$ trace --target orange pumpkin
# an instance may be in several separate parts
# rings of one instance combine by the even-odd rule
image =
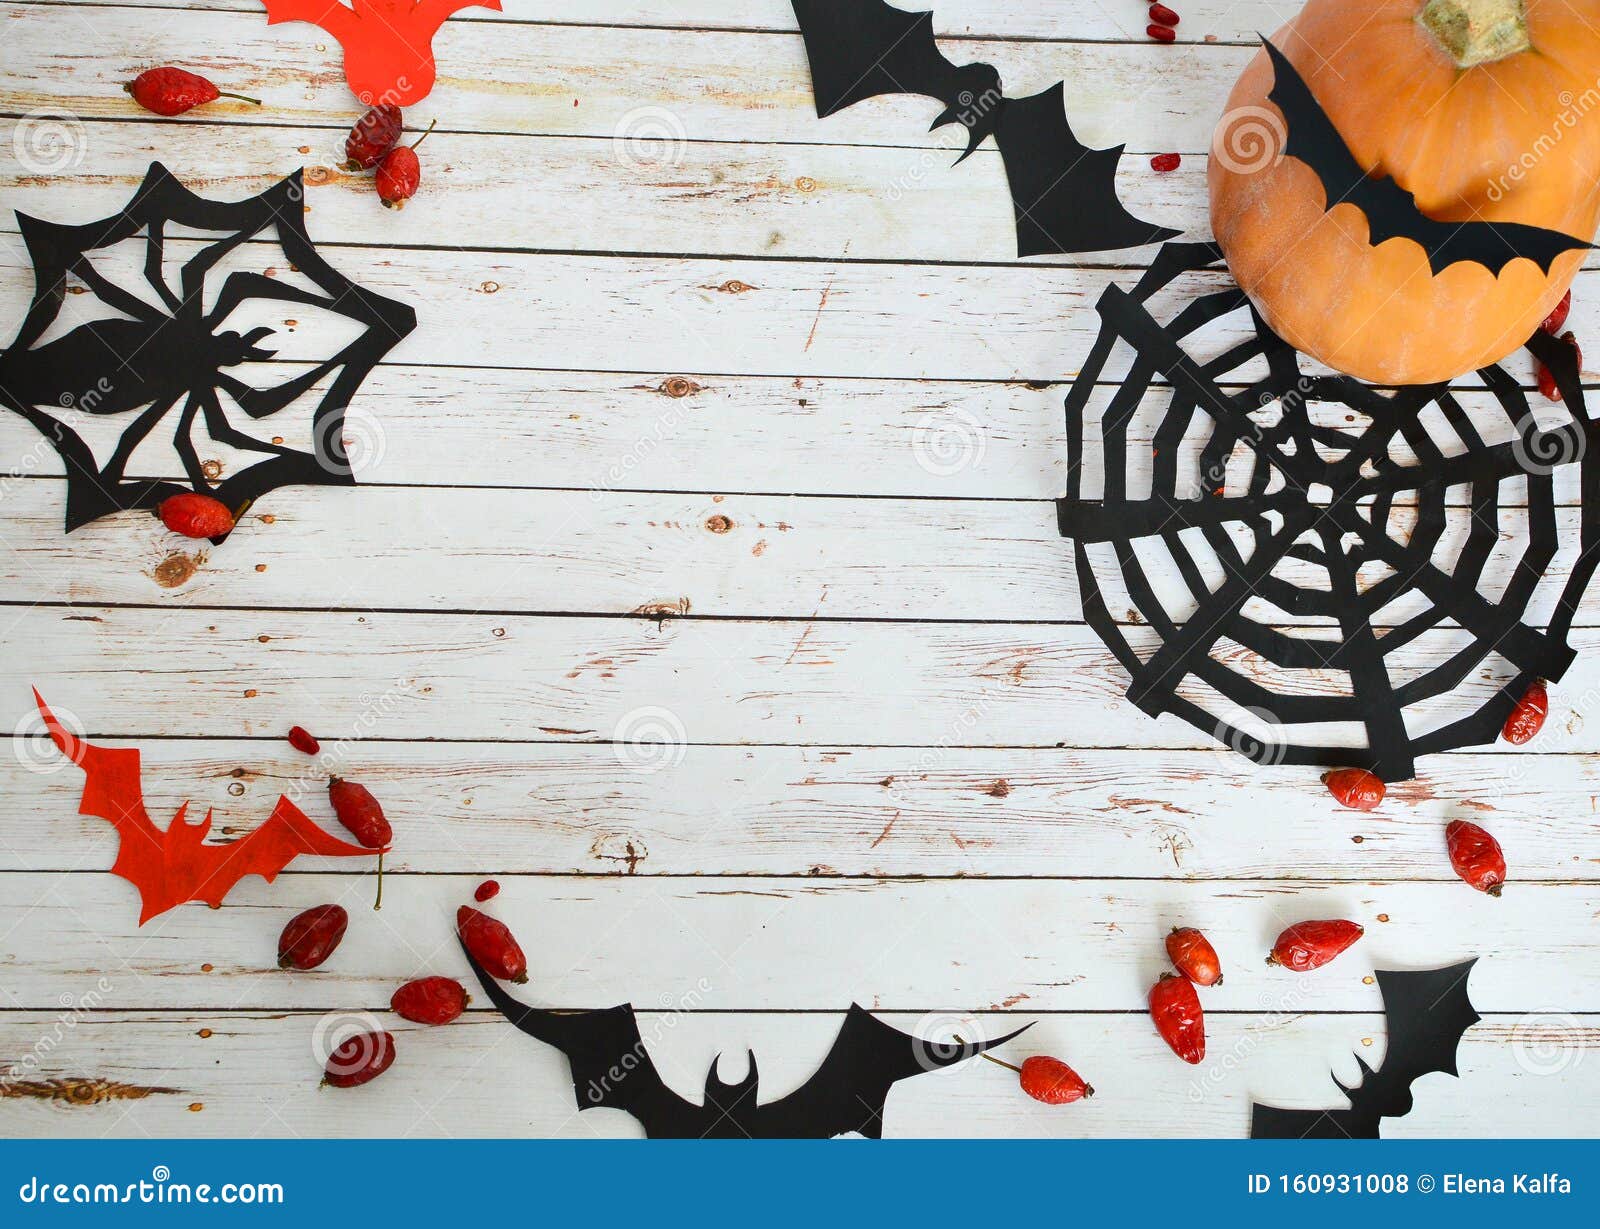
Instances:
[[[1413,193],[1422,212],[1435,219],[1521,222],[1592,240],[1600,215],[1600,6],[1568,0],[1308,0],[1302,12],[1272,39],[1300,72],[1360,163]],[[1526,342],[1569,287],[1586,254],[1575,250],[1555,259],[1548,276],[1531,259],[1514,260],[1496,276],[1477,263],[1456,263],[1435,275],[1420,244],[1401,237],[1373,248],[1365,215],[1352,204],[1328,206],[1320,179],[1300,160],[1283,156],[1283,115],[1268,99],[1275,77],[1265,51],[1254,59],[1235,87],[1213,145],[1209,174],[1213,228],[1234,276],[1273,328],[1291,344],[1340,371],[1380,385],[1444,381],[1504,359]]]

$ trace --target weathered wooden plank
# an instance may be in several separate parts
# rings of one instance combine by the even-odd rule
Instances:
[[[926,136],[938,104],[909,97],[884,98],[818,121],[801,39],[791,17],[784,31],[728,32],[473,22],[451,22],[438,40],[439,81],[433,93],[412,111],[412,120],[485,131],[677,140],[785,141],[945,146],[949,135]],[[347,128],[361,110],[344,80],[337,44],[307,24],[267,26],[258,13],[182,10],[182,20],[152,21],[149,8],[96,6],[90,20],[71,8],[10,3],[0,6],[10,62],[23,68],[0,83],[0,110],[15,115],[42,109],[79,116],[140,117],[121,84],[152,63],[182,63],[266,104],[214,104],[213,116],[245,123],[288,122]],[[1021,97],[1066,79],[1073,83],[1071,122],[1081,140],[1102,147],[1127,142],[1133,151],[1204,150],[1232,84],[1256,50],[1242,46],[951,40],[944,47],[951,58],[984,59],[1000,67],[1009,93]],[[81,37],[66,37],[69,22]]]
[[[60,536],[64,483],[40,479],[11,482],[0,510],[0,538],[34,545],[0,554],[0,585],[10,601],[326,608],[496,610],[519,613],[682,614],[741,617],[806,617],[1079,622],[1082,614],[1072,545],[1057,531],[1055,506],[1049,502],[853,499],[386,487],[303,491],[265,498],[248,514],[242,535],[221,548],[190,548],[146,513],[130,513]],[[1564,544],[1528,612],[1534,621],[1547,621],[1580,553],[1579,510],[1562,507],[1556,518]],[[1478,583],[1485,595],[1503,592],[1527,549],[1527,513],[1510,509],[1500,515],[1500,541]],[[1180,577],[1162,571],[1152,581],[1168,610],[1187,613],[1196,603]],[[1327,584],[1323,570],[1286,560],[1279,574],[1310,584]],[[1389,604],[1375,621],[1397,627],[1415,612],[1408,604]],[[1455,541],[1474,523],[1469,508],[1450,513]],[[1328,623],[1312,616],[1283,616],[1283,623]]]
[[[489,1014],[473,1011],[446,1030],[427,1030],[384,1016],[398,1038],[399,1061],[390,1073],[354,1096],[318,1095],[315,1038],[337,1033],[344,1019],[311,1014],[71,1012],[0,1012],[0,1050],[21,1064],[0,1089],[0,1129],[10,1136],[98,1137],[104,1134],[347,1137],[383,1132],[422,1136],[635,1137],[638,1125],[616,1110],[575,1111],[566,1061]],[[1065,1055],[1095,1084],[1097,1097],[1066,1110],[1029,1102],[1002,1072],[979,1061],[900,1083],[887,1101],[885,1137],[1240,1137],[1247,1134],[1251,1100],[1318,1108],[1342,1104],[1333,1077],[1352,1085],[1360,1077],[1354,1054],[1376,1066],[1386,1044],[1382,1015],[1261,1014],[1210,1016],[1212,1063],[1191,1071],[1180,1066],[1142,1019],[1118,1013],[1044,1017],[1001,1053],[1013,1060],[1041,1051]],[[1488,1017],[1465,1034],[1458,1052],[1460,1080],[1436,1074],[1419,1081],[1412,1113],[1384,1124],[1387,1137],[1452,1138],[1482,1133],[1484,1104],[1494,1103],[1497,1136],[1541,1136],[1556,1122],[1575,1136],[1600,1130],[1594,1108],[1600,1069],[1580,1059],[1600,1041],[1592,1019],[1553,1012]],[[640,1024],[653,1060],[670,1086],[696,1101],[717,1055],[725,1081],[744,1071],[746,1049],[756,1051],[763,1103],[796,1087],[816,1069],[838,1029],[838,1017],[645,1011]],[[891,1012],[882,1017],[899,1029],[939,1039],[958,1028],[980,1036],[1000,1036],[1028,1020],[1026,1001],[1007,1014],[927,1016]],[[37,1083],[63,1080],[59,1097]],[[149,1088],[172,1089],[133,1100]]]
[[[783,0],[593,0],[577,9],[561,0],[505,0],[499,12],[478,8],[463,9],[455,19],[504,23],[517,21],[587,26],[792,31],[797,27],[792,7]],[[936,30],[941,37],[1006,35],[1062,41],[1144,41],[1147,18],[1140,6],[1017,5],[1006,0],[944,0],[933,8]],[[1187,0],[1177,32],[1180,41],[1223,41],[1253,44],[1259,31],[1275,31],[1285,18],[1281,7],[1263,0]],[[256,0],[207,0],[206,9],[259,13]],[[122,0],[125,4],[172,7],[171,0]],[[82,2],[99,7],[104,0],[61,0],[67,4]],[[444,38],[454,34],[447,26]]]
[[[1127,677],[1093,632],[1083,626],[703,620],[589,618],[521,619],[507,615],[78,608],[11,608],[8,639],[28,649],[0,661],[0,692],[24,712],[33,684],[101,735],[280,736],[289,723],[312,717],[331,738],[526,740],[553,729],[583,740],[811,745],[1211,747],[1211,739],[1172,717],[1153,721],[1126,701]],[[1600,750],[1600,732],[1586,719],[1600,690],[1600,631],[1580,628],[1571,639],[1579,659],[1554,695],[1559,714],[1535,750],[1571,752]],[[1414,729],[1427,729],[1487,701],[1515,672],[1493,658],[1442,702],[1420,703],[1407,712]],[[1463,646],[1461,634],[1439,630],[1389,654],[1388,666],[1398,686]],[[1338,671],[1306,671],[1295,680],[1301,694],[1345,694],[1349,683]],[[1341,746],[1365,742],[1361,730],[1301,730]],[[1154,651],[1153,632],[1134,626],[1127,631],[1138,652]],[[119,663],[112,686],[105,663]]]
[[[643,371],[672,370],[741,375],[1059,381],[1074,376],[1100,330],[1095,304],[1108,285],[1134,281],[1128,271],[1044,266],[920,266],[842,262],[761,262],[742,259],[663,258],[419,250],[374,251],[322,245],[326,257],[371,289],[417,306],[419,325],[388,356],[396,364]],[[312,308],[289,317],[269,300],[252,299],[228,316],[231,328],[273,327],[271,343],[282,361],[322,362],[336,333],[307,324]],[[1600,334],[1600,268],[1579,273],[1571,325],[1581,335]],[[33,270],[18,245],[0,244],[0,285],[9,286],[9,311],[20,317]],[[1245,313],[1235,312],[1194,338],[1192,347],[1199,358],[1213,357],[1252,334]],[[1166,318],[1201,293],[1228,285],[1225,274],[1195,274],[1151,301],[1157,318]],[[118,280],[136,275],[143,252],[128,243],[96,262]],[[291,271],[267,263],[254,245],[217,266],[213,278],[235,269],[268,267],[287,280]],[[1128,369],[1127,347],[1117,347],[1103,377],[1113,381]],[[90,221],[94,212],[64,206],[52,220]],[[169,260],[180,261],[195,250],[192,244],[167,243]]]
[[[1497,900],[1455,883],[1367,882],[1320,886],[1278,881],[1218,885],[1106,880],[989,880],[667,879],[627,876],[607,879],[543,877],[506,880],[494,911],[520,935],[529,960],[529,1001],[563,1007],[679,1003],[692,990],[701,1009],[811,1009],[854,1001],[888,1010],[928,1011],[1024,1002],[1030,1010],[1142,1010],[1149,985],[1167,965],[1161,940],[1179,922],[1204,927],[1231,975],[1207,994],[1207,1008],[1219,1011],[1380,1010],[1379,988],[1363,981],[1376,968],[1431,967],[1479,955],[1472,996],[1482,1011],[1600,1011],[1600,972],[1590,923],[1600,902],[1597,884],[1527,884]],[[371,911],[373,877],[340,872],[245,881],[220,914],[203,906],[182,907],[136,928],[134,888],[108,875],[11,873],[0,877],[0,940],[13,1007],[45,1011],[107,979],[104,1008],[380,1010],[400,983],[424,972],[471,977],[454,935],[455,909],[470,900],[476,877],[388,875],[382,912]],[[1274,935],[1292,920],[1347,916],[1370,929],[1361,945],[1315,977],[1263,966]],[[310,978],[276,969],[276,940],[283,924],[299,910],[331,900],[352,910],[351,926],[339,951]]]
[[[388,865],[402,872],[1037,877],[1107,873],[1154,880],[1450,878],[1442,834],[1449,818],[1472,816],[1499,834],[1512,869],[1512,893],[1534,880],[1585,881],[1600,878],[1600,859],[1589,856],[1600,778],[1600,761],[1591,756],[1445,756],[1425,762],[1421,779],[1392,787],[1389,801],[1376,816],[1343,811],[1303,772],[1263,770],[1224,752],[689,747],[644,763],[611,746],[327,742],[324,756],[311,761],[278,741],[208,741],[141,740],[146,804],[163,826],[186,800],[196,815],[215,807],[217,828],[236,836],[261,822],[280,793],[289,792],[318,820],[332,826],[322,787],[332,771],[363,781],[380,797],[398,836]],[[104,822],[77,815],[83,779],[37,740],[0,759],[0,796],[9,800],[0,870],[62,871],[110,868],[117,842]],[[316,725],[319,714],[295,712],[283,717]]]
[[[692,372],[575,372],[382,366],[368,378],[348,415],[350,451],[363,485],[590,488],[600,491],[784,492],[802,495],[934,497],[1050,501],[1066,492],[1065,384],[718,376]],[[60,475],[63,464],[27,422],[0,414],[0,475]],[[1504,439],[1507,421],[1485,392],[1463,388],[1455,395],[1489,440]],[[1141,414],[1129,428],[1130,476],[1148,475],[1151,422]],[[241,367],[245,380],[272,384],[301,373],[300,364]],[[180,476],[181,467],[164,447],[159,456],[141,448],[139,461],[149,474]],[[1557,471],[1554,497],[1564,505],[1578,502],[1578,466]],[[1081,473],[1084,492],[1101,490],[1103,452],[1090,447]],[[1092,393],[1086,416],[1091,434],[1116,386],[1106,385]],[[1349,427],[1342,409],[1317,403],[1310,414],[1322,426]],[[205,451],[226,472],[243,455],[216,444]],[[1446,497],[1453,506],[1469,499],[1467,488],[1452,487]],[[1399,464],[1416,462],[1398,439],[1392,454]],[[1536,410],[1545,425],[1556,426],[1561,410]],[[1516,488],[1502,491],[1506,504],[1520,503]],[[273,430],[294,430],[280,419]]]
[[[542,137],[439,132],[429,138],[425,194],[399,212],[380,208],[370,174],[344,173],[343,134],[324,129],[224,125],[195,120],[177,126],[99,121],[82,126],[82,141],[94,152],[71,182],[70,207],[109,216],[129,199],[152,161],[160,160],[198,191],[223,199],[258,193],[274,177],[305,164],[309,207],[318,238],[349,242],[460,247],[831,258],[847,249],[852,258],[928,261],[1012,261],[1016,256],[1014,219],[997,152],[987,146],[957,168],[954,150],[785,144],[684,143],[662,157],[620,157],[613,138]],[[1209,236],[1204,156],[1193,156],[1176,172],[1158,175],[1144,158],[1125,158],[1120,178],[1123,197],[1134,213],[1201,239]],[[9,209],[50,217],[63,203],[62,179],[13,164],[0,179],[6,229],[15,230]],[[0,121],[0,149],[25,143],[38,120]],[[1054,258],[1045,263],[1126,265],[1133,254],[1123,251]],[[263,148],[282,158],[264,165]]]

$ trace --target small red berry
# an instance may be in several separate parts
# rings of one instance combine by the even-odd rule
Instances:
[[[302,727],[297,725],[292,727],[288,733],[287,740],[293,748],[305,754],[315,755],[320,752],[320,744],[317,739]]]
[[[1147,35],[1155,41],[1169,44],[1176,41],[1176,32],[1170,25],[1153,23],[1147,26]]]
[[[1203,1010],[1194,986],[1188,979],[1164,973],[1150,991],[1148,1001],[1150,1015],[1160,1035],[1180,1058],[1193,1066],[1202,1062],[1205,1055],[1205,1035]]]
[[[1570,288],[1559,303],[1541,325],[1541,330],[1552,335],[1558,334],[1570,315],[1573,297]]]
[[[348,926],[348,914],[344,908],[334,903],[308,909],[290,920],[281,933],[278,948],[278,964],[281,969],[309,970],[318,967],[332,955],[342,941]]]
[[[1458,876],[1471,886],[1494,897],[1499,897],[1507,877],[1507,865],[1500,845],[1493,835],[1481,827],[1466,821],[1456,820],[1449,824],[1446,831],[1448,850],[1452,866]]]
[[[1169,173],[1178,169],[1182,161],[1181,155],[1176,153],[1165,153],[1156,155],[1151,158],[1151,166],[1157,173]]]
[[[391,1009],[403,1018],[413,1022],[430,1025],[441,1025],[451,1022],[461,1015],[470,1000],[462,986],[454,979],[438,976],[414,980],[401,987],[392,995]]]
[[[458,910],[457,920],[458,934],[470,955],[494,977],[520,984],[527,982],[527,963],[525,955],[510,931],[502,922],[464,904]]]
[[[1151,21],[1160,25],[1170,27],[1177,27],[1180,22],[1179,14],[1165,4],[1155,3],[1150,6],[1149,15]]]
[[[357,1087],[377,1078],[391,1067],[396,1057],[395,1040],[392,1034],[386,1031],[375,1031],[358,1034],[347,1039],[334,1050],[327,1060],[322,1085],[341,1089]]]
[[[369,170],[376,166],[395,145],[403,132],[403,117],[400,108],[390,103],[370,108],[355,124],[346,138],[346,170],[354,171]]]
[[[1326,965],[1364,936],[1364,929],[1358,924],[1343,920],[1321,920],[1298,923],[1285,929],[1279,936],[1267,960],[1268,964],[1278,965],[1296,972],[1307,972]]]
[[[1050,1105],[1069,1104],[1094,1095],[1094,1090],[1065,1062],[1049,1056],[1033,1056],[1023,1061],[1019,1074],[1020,1087],[1032,1099]]]
[[[1347,768],[1332,771],[1324,775],[1323,782],[1329,791],[1342,806],[1361,811],[1372,811],[1382,802],[1386,794],[1386,787],[1382,780],[1371,772],[1364,769]]]
[[[1508,716],[1502,730],[1502,737],[1511,744],[1521,746],[1529,742],[1540,732],[1548,716],[1549,704],[1547,688],[1542,681],[1536,681],[1527,689]]]
[[[260,106],[258,99],[221,91],[206,77],[173,66],[163,66],[144,71],[124,87],[140,106],[158,115],[171,117],[226,96]]]
[[[157,510],[159,518],[169,530],[182,536],[195,539],[206,539],[224,536],[235,528],[235,517],[226,505],[211,496],[193,492],[184,492],[170,496],[161,502]]]
[[[479,884],[473,896],[477,902],[482,903],[489,901],[498,895],[500,891],[500,886],[497,881],[491,879]]]
[[[1198,986],[1206,987],[1221,984],[1223,979],[1220,961],[1212,945],[1198,928],[1186,927],[1173,929],[1165,941],[1167,953],[1177,971]]]

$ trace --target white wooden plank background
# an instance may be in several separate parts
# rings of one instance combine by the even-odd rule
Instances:
[[[396,1071],[355,1097],[317,1096],[313,1038],[351,1013],[384,1013],[393,985],[418,972],[465,972],[450,939],[452,909],[489,873],[533,960],[528,1001],[568,1007],[635,1000],[669,1080],[693,1093],[713,1055],[756,1048],[768,1097],[805,1078],[854,997],[910,1030],[992,1033],[1039,1021],[1011,1053],[1059,1052],[1101,1090],[1093,1104],[1047,1112],[986,1064],[903,1084],[890,1101],[890,1135],[1243,1135],[1251,1098],[1321,1106],[1384,1046],[1373,969],[1480,958],[1460,1081],[1429,1076],[1395,1135],[1597,1133],[1597,975],[1600,624],[1580,611],[1577,665],[1538,744],[1437,757],[1370,817],[1337,810],[1303,769],[1259,770],[1127,705],[1119,672],[1086,626],[1051,502],[1065,487],[1060,399],[1092,340],[1099,291],[1132,278],[1149,251],[1017,263],[1000,165],[991,149],[952,169],[951,134],[922,135],[931,105],[900,98],[816,121],[791,9],[779,0],[506,0],[505,14],[470,9],[440,34],[441,84],[410,120],[436,119],[421,196],[395,215],[334,165],[354,107],[326,38],[305,25],[267,28],[253,0],[157,4],[0,4],[0,330],[18,318],[32,284],[11,211],[71,222],[114,211],[154,158],[215,197],[244,196],[304,163],[310,231],[337,265],[419,308],[420,325],[366,385],[355,410],[360,489],[273,494],[222,549],[192,549],[135,515],[60,536],[60,466],[18,421],[0,422],[0,693],[17,731],[0,792],[0,1132],[8,1134],[633,1134],[629,1119],[572,1112],[561,1059],[479,1010],[446,1031],[406,1030]],[[936,7],[952,53],[998,63],[1012,93],[1070,80],[1075,128],[1095,144],[1129,143],[1122,189],[1141,215],[1205,235],[1204,150],[1230,84],[1280,6],[1192,0],[1174,48],[1145,42],[1143,5],[950,0]],[[185,798],[216,809],[223,839],[248,831],[287,790],[323,818],[321,779],[330,764],[373,785],[398,831],[383,912],[368,911],[372,880],[333,862],[246,884],[222,913],[186,908],[135,929],[131,887],[106,875],[115,844],[104,825],[74,815],[78,777],[54,763],[27,705],[30,683],[99,739],[142,747],[151,808],[163,819]],[[1208,995],[1212,1059],[1191,1071],[1164,1052],[1141,1012],[1167,926],[1206,926],[1229,970]],[[188,63],[266,101],[158,123],[131,108],[120,82],[158,60]],[[1259,963],[1283,921],[1339,913],[1367,924],[1369,939],[1320,978],[1294,979]],[[316,975],[272,969],[276,931],[293,910],[329,898],[353,907],[348,944]],[[1441,829],[1458,815],[1489,823],[1505,843],[1516,882],[1493,902],[1449,876]],[[268,315],[286,364],[311,356],[318,330]],[[1600,278],[1582,274],[1574,328],[1600,334]],[[324,736],[330,759],[307,761],[280,742],[295,721]],[[58,165],[18,157],[49,123],[69,141]],[[1513,509],[1488,581],[1504,580],[1521,539]],[[1184,152],[1180,172],[1156,177],[1148,153]],[[642,155],[628,139],[654,127],[672,139]],[[1408,665],[1438,661],[1444,639],[1425,638]]]

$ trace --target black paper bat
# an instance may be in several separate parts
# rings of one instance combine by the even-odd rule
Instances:
[[[633,1007],[629,1003],[603,1010],[561,1011],[534,1009],[513,998],[468,954],[468,960],[492,1003],[519,1030],[568,1055],[577,1109],[616,1108],[636,1117],[650,1138],[828,1138],[852,1132],[881,1139],[887,1095],[897,1081],[954,1065],[1010,1041],[1029,1026],[994,1041],[967,1044],[924,1041],[890,1027],[853,1003],[829,1052],[816,1072],[798,1089],[775,1102],[759,1103],[756,1058],[751,1051],[747,1076],[737,1085],[722,1083],[715,1059],[706,1079],[703,1104],[695,1104],[669,1088],[658,1073],[641,1036]]]
[[[63,225],[17,214],[20,230],[35,270],[35,294],[18,335],[0,358],[0,402],[41,431],[63,459],[67,476],[66,530],[120,510],[152,507],[186,487],[169,480],[128,478],[126,470],[135,450],[167,415],[174,415],[173,444],[192,489],[214,495],[237,513],[259,496],[284,484],[350,484],[354,479],[341,434],[345,409],[366,375],[417,322],[412,308],[366,290],[331,268],[314,248],[305,229],[302,176],[298,171],[253,199],[229,203],[208,201],[192,193],[156,162],[121,213],[89,224]],[[260,326],[242,334],[221,328],[233,312],[255,299],[311,307],[355,321],[362,331],[328,360],[274,387],[253,388],[228,369],[273,357],[261,344],[273,330]],[[314,410],[310,452],[255,437],[232,422],[218,393],[225,393],[248,419],[266,419],[289,407],[334,371],[338,373]],[[256,272],[232,271],[213,289],[207,275],[231,252],[271,228],[282,251],[265,263],[290,266],[316,286],[317,293]],[[190,433],[201,423],[215,442],[265,457],[215,484],[207,478]],[[117,283],[95,268],[92,253],[142,237],[144,295]],[[97,416],[132,416],[104,466],[63,414],[68,411]],[[118,317],[90,319],[43,341],[58,320],[70,325],[69,275]],[[178,268],[175,287],[162,267],[173,227],[223,235],[205,243]]]
[[[1397,237],[1409,238],[1424,248],[1435,275],[1456,262],[1478,262],[1497,275],[1515,258],[1533,259],[1547,275],[1554,260],[1566,251],[1592,248],[1592,244],[1555,230],[1515,223],[1438,221],[1420,212],[1413,194],[1388,177],[1376,179],[1369,176],[1295,67],[1270,40],[1262,39],[1276,76],[1269,98],[1283,113],[1287,132],[1285,154],[1303,161],[1322,181],[1329,209],[1342,202],[1357,206],[1368,219],[1372,247]]]
[[[1383,1065],[1375,1072],[1357,1055],[1363,1076],[1361,1084],[1351,1089],[1338,1085],[1351,1101],[1348,1110],[1289,1110],[1255,1104],[1252,1115],[1251,1138],[1380,1138],[1380,1119],[1408,1114],[1413,1104],[1411,1084],[1423,1075],[1439,1071],[1457,1076],[1456,1050],[1465,1031],[1480,1020],[1468,997],[1467,984],[1475,959],[1451,967],[1419,972],[1376,971],[1385,1006],[1388,1037]]]
[[[807,50],[818,116],[822,119],[861,100],[888,94],[918,94],[946,104],[932,128],[959,122],[968,130],[968,147],[958,162],[968,157],[987,136],[994,136],[1003,161],[1014,205],[1019,256],[1121,249],[1163,241],[1178,233],[1140,221],[1124,208],[1116,192],[1116,172],[1124,147],[1094,151],[1077,140],[1066,117],[1064,85],[1060,82],[1041,93],[1021,99],[1005,98],[998,70],[985,63],[956,66],[937,49],[931,12],[904,12],[878,0],[792,0]]]

